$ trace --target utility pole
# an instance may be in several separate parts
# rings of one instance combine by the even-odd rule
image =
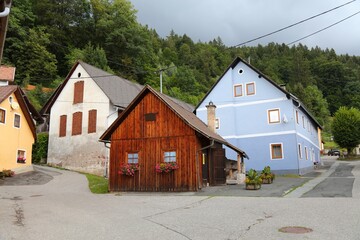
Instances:
[[[172,66],[164,68],[163,68],[156,71],[155,73],[160,73],[160,93],[164,92],[162,90],[162,84],[163,86],[162,81],[162,77],[163,71],[167,70],[171,68],[173,68],[176,66]]]

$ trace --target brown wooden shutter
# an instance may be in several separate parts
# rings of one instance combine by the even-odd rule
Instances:
[[[75,112],[74,114],[73,112],[72,129],[72,135],[80,135],[82,132],[82,112]]]
[[[66,136],[66,127],[67,119],[67,115],[61,115],[60,118],[60,122],[59,137],[63,137]]]
[[[74,102],[73,102],[74,104],[81,103],[83,102],[84,88],[84,81],[79,81],[74,84]]]
[[[94,133],[96,132],[97,118],[97,110],[94,109],[89,111],[88,122],[88,133]]]

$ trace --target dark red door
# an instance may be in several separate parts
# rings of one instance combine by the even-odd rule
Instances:
[[[225,164],[225,149],[221,148],[213,148],[215,149],[211,149],[212,153],[212,163],[210,166],[211,169],[210,170],[213,176],[210,179],[212,180],[210,184],[211,185],[219,185],[224,184],[226,183]]]

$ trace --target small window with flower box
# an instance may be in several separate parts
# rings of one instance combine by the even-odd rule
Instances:
[[[18,150],[17,155],[17,163],[24,164],[26,163],[26,151],[22,150]]]
[[[176,162],[176,151],[167,151],[165,152],[164,153],[164,161],[165,163],[172,162]]]
[[[139,157],[138,152],[131,152],[133,153],[128,153],[127,156],[127,163],[130,164],[138,164],[139,160]]]

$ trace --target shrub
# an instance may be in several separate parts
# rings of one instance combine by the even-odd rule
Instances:
[[[11,177],[15,175],[14,171],[10,170],[8,170],[4,169],[2,172],[4,177]]]
[[[39,133],[37,136],[37,141],[34,143],[32,153],[32,159],[33,163],[40,163],[42,159],[47,158],[48,144],[48,133]]]

